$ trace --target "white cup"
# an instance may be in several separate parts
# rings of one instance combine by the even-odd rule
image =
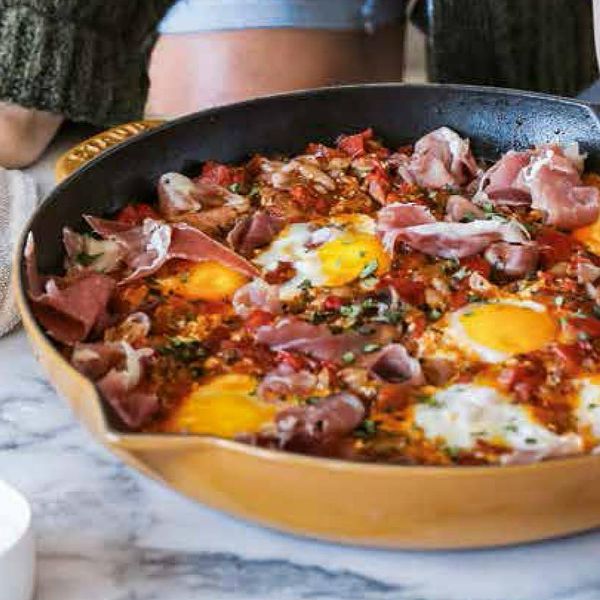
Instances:
[[[32,527],[32,516],[30,507],[25,497],[0,479],[0,600],[31,600],[33,595],[35,578],[35,545]]]

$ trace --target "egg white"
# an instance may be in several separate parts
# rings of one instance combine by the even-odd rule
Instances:
[[[508,457],[527,456],[531,459],[538,460],[546,457],[577,453],[583,448],[581,438],[575,434],[557,435],[535,420],[527,407],[511,403],[508,398],[492,387],[473,384],[455,384],[435,392],[431,401],[415,405],[413,415],[414,423],[422,429],[426,438],[435,441],[441,441],[449,447],[465,450],[473,450],[479,440],[503,446],[512,451],[508,453]],[[509,457],[505,462],[511,462]]]
[[[275,270],[280,262],[287,262],[292,264],[296,272],[295,276],[281,285],[279,294],[281,299],[285,301],[293,298],[301,293],[303,284],[307,281],[313,286],[317,287],[326,285],[327,281],[318,252],[319,247],[338,238],[346,232],[354,232],[359,234],[376,235],[376,225],[374,220],[366,215],[350,215],[343,217],[333,217],[319,224],[311,223],[294,223],[285,228],[266,250],[258,254],[254,259],[255,264],[268,271]]]

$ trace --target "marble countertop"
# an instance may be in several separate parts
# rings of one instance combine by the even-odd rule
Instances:
[[[33,504],[38,541],[39,576],[37,600],[514,600],[600,600],[600,532],[525,546],[485,551],[437,552],[393,552],[344,547],[291,537],[241,522],[198,505],[127,468],[91,439],[53,390],[35,360],[22,330],[0,339],[0,477],[22,490]],[[32,172],[45,192],[52,184],[50,166],[56,153],[70,140],[66,137]]]

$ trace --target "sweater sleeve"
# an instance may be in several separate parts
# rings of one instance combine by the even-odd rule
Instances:
[[[472,83],[534,90],[574,96],[598,77],[593,36],[592,1],[585,0],[427,0],[425,7],[428,18],[428,57],[430,78],[434,81],[446,83]]]
[[[0,100],[64,115],[68,119],[104,126],[139,118],[143,113],[149,82],[147,72],[149,56],[156,39],[156,27],[174,0],[0,0]]]

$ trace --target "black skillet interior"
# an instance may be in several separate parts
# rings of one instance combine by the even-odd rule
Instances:
[[[589,167],[600,167],[600,124],[595,110],[584,104],[547,96],[493,89],[457,86],[382,84],[373,86],[364,85],[307,91],[266,98],[206,111],[177,120],[108,152],[82,169],[55,190],[40,207],[31,223],[38,250],[39,266],[42,272],[58,272],[62,263],[61,229],[66,225],[79,229],[83,228],[82,213],[101,215],[112,212],[129,201],[153,199],[156,181],[164,172],[177,171],[194,174],[204,160],[239,161],[256,153],[298,153],[311,141],[331,142],[341,133],[352,133],[371,126],[391,147],[412,141],[430,130],[446,125],[471,138],[475,152],[490,159],[509,149],[524,147],[551,140],[578,141],[590,155]]]

